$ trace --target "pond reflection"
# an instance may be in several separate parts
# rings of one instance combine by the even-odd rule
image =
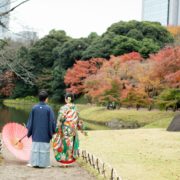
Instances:
[[[0,132],[2,131],[2,127],[7,123],[12,122],[17,122],[21,124],[26,123],[27,120],[29,115],[30,108],[26,110],[22,110],[9,107],[7,107],[1,104],[0,107]]]
[[[0,104],[0,132],[1,132],[4,125],[10,122],[16,122],[21,124],[25,123],[26,125],[29,115],[29,114],[31,110],[33,105],[21,105],[19,104],[14,107],[8,107],[2,104]],[[85,124],[85,129],[88,130],[104,130],[111,129],[111,128],[107,126],[102,124],[98,124],[94,122],[93,122],[83,119]],[[51,106],[55,113],[55,116],[57,116],[60,105],[57,106],[53,105],[55,106]]]

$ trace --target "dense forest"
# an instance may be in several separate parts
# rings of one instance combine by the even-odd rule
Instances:
[[[180,48],[174,40],[174,36],[166,28],[155,22],[139,22],[134,20],[127,22],[122,21],[113,24],[108,28],[106,32],[100,35],[94,32],[90,33],[88,37],[75,39],[67,35],[65,31],[59,30],[51,30],[48,35],[34,42],[27,43],[17,42],[8,39],[0,41],[0,94],[1,98],[16,98],[36,95],[39,89],[46,89],[49,93],[54,101],[61,101],[66,90],[72,92],[79,97],[85,95],[88,102],[99,103],[105,104],[109,102],[115,102],[120,105],[135,106],[147,106],[152,105],[157,102],[160,106],[165,107],[169,106],[177,108],[180,98],[179,92],[180,82]]]

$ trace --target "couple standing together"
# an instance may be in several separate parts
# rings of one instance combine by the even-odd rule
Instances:
[[[28,137],[32,136],[32,144],[31,155],[30,160],[28,166],[35,167],[50,167],[50,142],[52,138],[52,143],[55,159],[59,162],[65,164],[69,164],[75,161],[77,157],[77,153],[79,145],[78,135],[77,133],[77,129],[82,129],[82,123],[78,119],[78,113],[74,104],[73,103],[73,98],[72,94],[65,94],[65,100],[66,104],[59,109],[57,121],[55,119],[54,113],[50,106],[47,105],[48,99],[48,93],[42,89],[39,94],[39,103],[33,107],[28,120],[27,125],[28,133],[27,135]]]

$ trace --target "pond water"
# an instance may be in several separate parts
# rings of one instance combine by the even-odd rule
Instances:
[[[8,107],[2,104],[0,104],[0,133],[2,130],[3,126],[7,123],[12,122],[16,122],[22,124],[27,122],[29,116],[29,112],[31,111],[32,106],[30,105],[18,105],[16,108],[12,107]],[[100,130],[107,129],[111,129],[104,125],[100,125],[93,122],[85,122],[86,131],[87,130],[97,130],[102,129]],[[57,107],[53,107],[53,109],[55,113],[56,116],[57,114],[58,109]]]
[[[8,107],[2,104],[0,104],[0,133],[2,130],[2,128],[6,123],[11,122],[16,122],[21,124],[25,123],[26,125],[28,118],[28,117],[32,107],[32,105],[23,105],[17,104],[15,107],[17,108],[12,107]],[[130,129],[139,128],[139,125],[135,123],[130,122],[126,122],[122,120],[118,119],[113,119],[108,122],[104,123],[99,123],[95,121],[84,119],[82,119],[84,122],[85,126],[85,130],[101,130],[120,129]],[[52,107],[55,113],[56,116],[57,114],[59,108],[60,107],[56,105]],[[81,119],[81,117],[79,118]],[[81,113],[80,114],[81,116]]]
[[[7,107],[1,104],[0,107],[0,132],[2,131],[2,127],[7,123],[12,122],[17,122],[21,124],[26,123],[27,119],[28,119],[29,113],[27,110],[23,110],[9,107]]]

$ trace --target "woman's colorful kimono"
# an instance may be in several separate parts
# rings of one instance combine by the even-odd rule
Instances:
[[[58,115],[56,132],[53,137],[52,141],[55,158],[57,161],[65,164],[69,164],[73,162],[74,162],[77,157],[77,153],[79,145],[79,141],[78,137],[77,128],[82,128],[82,124],[79,122],[78,117],[78,113],[75,105],[73,104],[67,104],[63,106],[59,109]]]

